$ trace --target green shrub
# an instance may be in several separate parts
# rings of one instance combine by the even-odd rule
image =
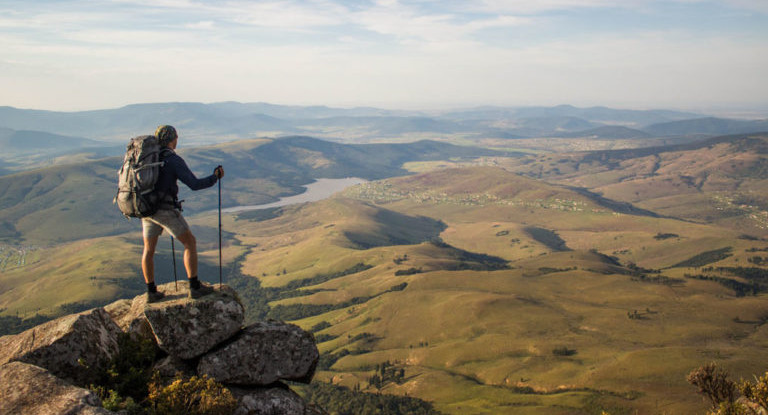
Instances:
[[[768,412],[768,372],[762,377],[756,378],[754,383],[744,380],[737,383],[728,379],[728,373],[714,363],[710,363],[694,370],[688,375],[687,380],[699,389],[698,392],[706,397],[711,405],[709,415],[733,415],[762,414]]]
[[[108,391],[114,391],[121,397],[130,397],[136,402],[142,402],[148,395],[148,384],[152,377],[152,366],[157,356],[158,351],[153,341],[146,339],[138,340],[131,338],[129,334],[121,333],[118,337],[119,352],[111,359],[106,369],[97,375],[96,383]],[[102,393],[100,395],[104,399],[106,394]]]
[[[194,376],[186,380],[179,375],[171,384],[164,386],[159,376],[155,376],[149,386],[149,400],[151,408],[151,413],[158,415],[230,415],[236,407],[237,403],[231,392],[219,383],[205,375],[201,377]]]

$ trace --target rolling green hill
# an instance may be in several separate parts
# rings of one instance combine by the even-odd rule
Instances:
[[[738,282],[761,284],[768,271],[753,265],[753,275],[738,270],[766,247],[766,240],[743,238],[736,229],[673,219],[618,213],[572,190],[490,168],[462,168],[389,179],[356,186],[327,201],[284,209],[273,219],[228,218],[243,251],[235,281],[257,278],[265,291],[251,291],[243,297],[259,305],[252,315],[290,320],[316,332],[322,354],[320,379],[353,388],[418,397],[430,401],[444,413],[476,414],[575,413],[658,413],[658,407],[669,413],[702,413],[706,406],[685,379],[687,372],[714,359],[739,376],[748,377],[768,370],[761,356],[768,337],[764,320],[768,313],[763,292],[745,295],[734,288]],[[681,259],[696,260],[690,266],[680,265]]]
[[[766,140],[761,134],[722,138],[688,147],[518,157],[431,142],[391,145],[341,145],[303,137],[252,140],[188,150],[183,155],[198,173],[226,160],[225,205],[273,200],[315,177],[357,176],[374,180],[348,189],[324,201],[254,212],[229,213],[223,217],[225,282],[232,284],[246,303],[249,319],[275,318],[293,322],[314,333],[322,355],[316,378],[351,388],[421,398],[447,414],[559,414],[704,413],[706,404],[684,377],[693,369],[712,360],[743,378],[766,373],[765,348],[768,343],[768,231],[761,228]],[[0,246],[0,316],[53,314],[132,295],[141,289],[137,224],[104,237],[98,209],[79,206],[84,184],[111,197],[117,158],[0,177],[1,228],[15,244]],[[199,199],[189,199],[190,219],[200,242],[202,279],[215,282],[217,216],[209,212],[213,196],[198,191]],[[171,279],[168,243],[162,242],[158,280]],[[413,160],[419,160],[423,173],[406,175]],[[428,166],[466,166],[431,170]],[[54,230],[61,242],[50,239]]]
[[[630,203],[637,207],[663,215],[704,223],[718,223],[751,234],[765,236],[768,229],[768,200],[765,195],[768,188],[768,135],[757,133],[718,137],[695,143],[663,147],[536,156],[517,160],[508,159],[500,163],[513,171],[552,182],[584,188],[610,199]]]
[[[58,166],[0,177],[0,292],[0,314],[30,316],[39,309],[41,314],[53,315],[72,308],[60,308],[69,304],[102,304],[121,295],[134,294],[142,288],[138,268],[139,222],[126,220],[111,202],[116,188],[116,172],[121,159],[110,158],[97,161]],[[290,137],[276,140],[249,140],[181,151],[193,170],[200,174],[221,163],[227,168],[223,191],[223,206],[250,205],[275,201],[278,197],[299,192],[302,185],[320,177],[340,178],[355,176],[371,179],[406,173],[401,167],[406,161],[472,157],[498,153],[426,141],[408,144],[378,145],[344,145],[303,137]],[[414,234],[405,238],[385,224],[373,229],[348,229],[345,240],[352,246],[364,247],[382,244],[391,239],[396,243],[412,239],[427,240],[439,233],[441,224],[434,220],[408,218],[401,227]],[[198,214],[203,222],[195,227],[202,250],[213,249],[206,244],[216,240],[216,223],[207,223],[216,207],[215,191],[192,192],[182,189],[181,199],[186,199],[187,217],[191,219]],[[382,210],[377,214],[384,223],[395,221],[399,214]],[[167,282],[170,261],[157,261],[166,274],[157,277]],[[243,250],[233,245],[224,251],[231,259]]]
[[[317,178],[333,178],[356,177],[375,179],[405,174],[401,167],[403,163],[416,160],[440,160],[452,158],[469,158],[500,153],[487,150],[426,141],[403,144],[345,145],[323,141],[307,137],[289,137],[275,140],[250,140],[199,148],[180,149],[192,170],[201,176],[210,173],[217,164],[223,164],[227,171],[222,202],[224,207],[274,202],[278,197],[301,192],[301,186]],[[32,243],[48,243],[119,234],[136,228],[135,224],[125,220],[111,201],[116,191],[116,174],[121,162],[118,157],[58,166],[0,177],[0,237],[8,241],[26,241]],[[216,208],[216,197],[209,192],[190,192],[182,186],[181,198],[190,212],[201,212]]]

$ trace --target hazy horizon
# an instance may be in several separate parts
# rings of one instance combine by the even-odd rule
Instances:
[[[618,3],[606,0],[478,1],[317,0],[304,2],[289,0],[219,2],[183,0],[117,0],[101,3],[49,0],[29,3],[0,1],[0,37],[3,99],[0,105],[57,111],[75,111],[116,108],[135,103],[182,102],[265,102],[282,105],[322,105],[345,108],[363,106],[391,109],[434,110],[480,106],[603,106],[628,109],[667,109],[722,114],[766,116],[768,98],[768,3],[758,0],[634,0]]]

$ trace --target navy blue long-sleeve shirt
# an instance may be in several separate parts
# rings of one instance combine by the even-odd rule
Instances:
[[[216,183],[218,179],[215,174],[199,179],[194,175],[188,167],[185,161],[170,148],[163,148],[161,152],[161,159],[165,163],[160,168],[158,180],[155,187],[158,193],[168,198],[172,197],[175,202],[178,198],[178,194],[179,188],[176,180],[180,180],[192,190],[201,190],[212,186]]]

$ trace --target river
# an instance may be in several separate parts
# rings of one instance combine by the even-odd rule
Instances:
[[[222,213],[229,213],[278,207],[302,203],[318,201],[330,197],[330,196],[351,186],[367,182],[366,180],[359,178],[329,179],[322,178],[305,186],[305,192],[297,195],[280,198],[280,200],[276,202],[266,204],[256,205],[239,206],[222,209]]]

